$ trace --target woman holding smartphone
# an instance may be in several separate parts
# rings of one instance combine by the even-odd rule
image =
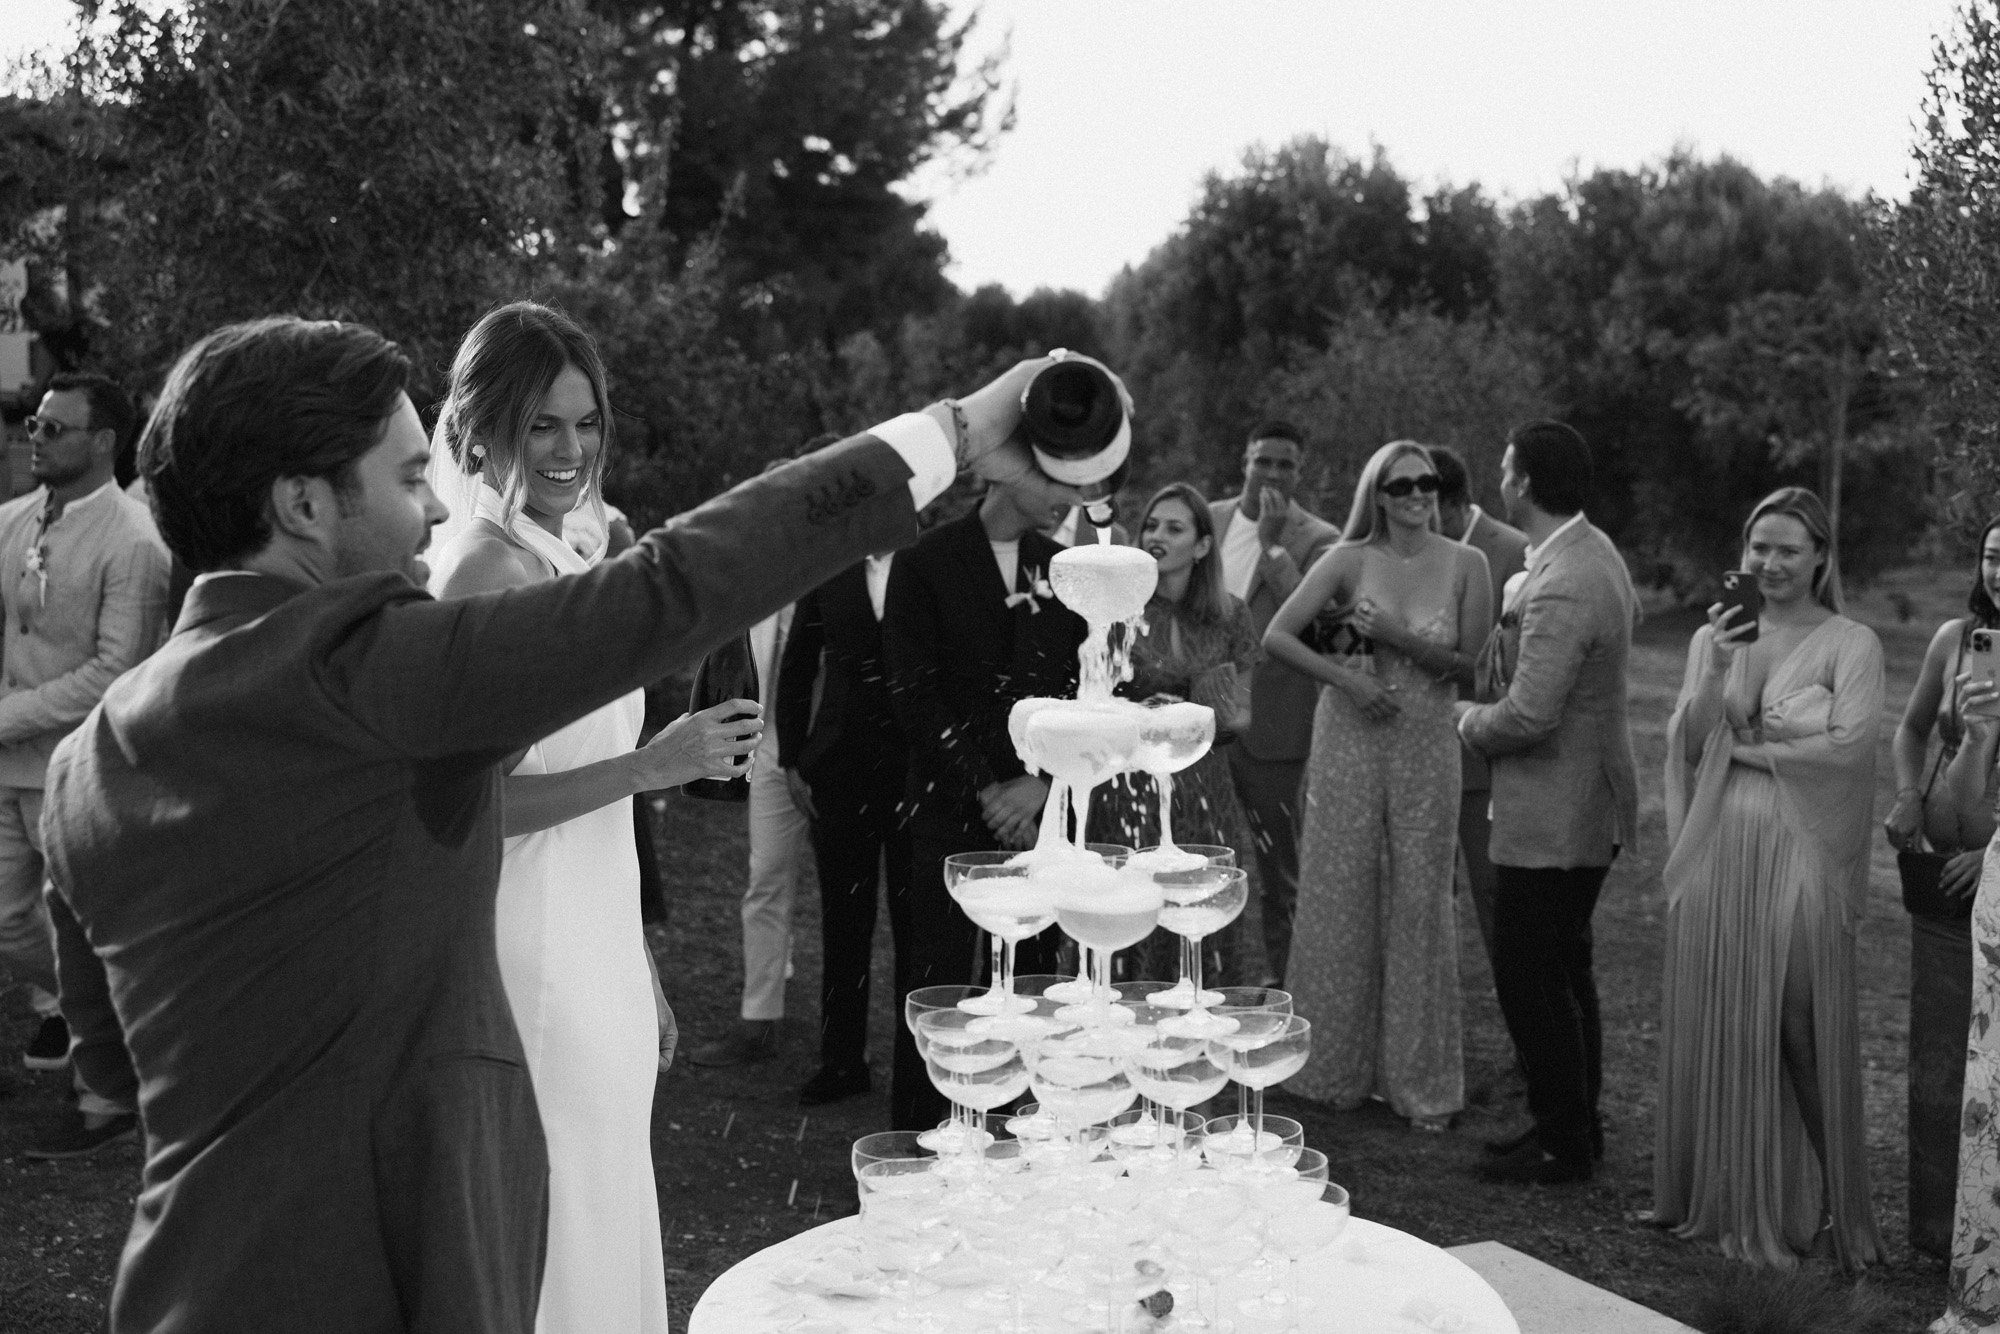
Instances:
[[[1671,849],[1664,874],[1667,902],[1653,1220],[1750,1263],[1790,1268],[1808,1254],[1826,1254],[1851,1270],[1883,1258],[1867,1183],[1854,968],[1854,925],[1865,910],[1877,726],[1885,691],[1882,652],[1874,632],[1840,614],[1840,582],[1828,515],[1816,494],[1786,487],[1761,500],[1744,528],[1743,569],[1754,577],[1764,605],[1754,624],[1718,602],[1691,641],[1682,691],[1669,725],[1665,791]]]
[[[1903,853],[1929,852],[1942,860],[1937,887],[1945,897],[1970,899],[1977,885],[1981,860],[1995,830],[1996,743],[2000,743],[2000,718],[1967,713],[1959,681],[1972,661],[1975,635],[2000,629],[2000,517],[1988,522],[1980,537],[1978,565],[1968,601],[1968,615],[1946,621],[1934,635],[1891,745],[1899,794],[1884,824],[1890,843]],[[1928,746],[1934,732],[1939,745],[1933,754]]]
[[[1996,749],[2000,749],[2000,692],[1980,662],[1982,643],[2000,630],[2000,517],[1980,534],[1978,575],[1969,603],[1970,617],[1945,623],[1934,638],[1896,739],[1895,754],[1900,792],[1887,824],[1890,840],[1906,851],[1927,841],[1936,852],[1950,852],[1939,879],[1945,894],[1965,893],[1967,862],[1976,881],[1970,923],[1973,944],[1972,1003],[1964,1083],[1947,1311],[1931,1328],[1944,1334],[1991,1329],[2000,1324],[2000,1141],[2000,1122],[1994,1114],[2000,1083],[2000,973],[1990,961],[2000,956],[2000,868],[1995,864],[1992,810]],[[1942,751],[1918,782],[1930,726],[1926,715],[1934,715]]]

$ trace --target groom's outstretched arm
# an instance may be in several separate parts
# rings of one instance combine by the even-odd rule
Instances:
[[[470,598],[435,601],[390,575],[356,589],[353,621],[325,636],[319,670],[330,698],[342,702],[358,724],[395,752],[422,758],[517,749],[632,690],[695,662],[707,651],[868,553],[907,545],[917,534],[911,471],[904,454],[873,434],[850,439],[751,480],[646,534],[630,552],[587,573]],[[925,419],[915,419],[928,429],[948,484],[952,457],[946,438]]]

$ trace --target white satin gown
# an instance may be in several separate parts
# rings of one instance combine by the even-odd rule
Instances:
[[[496,941],[501,975],[526,1055],[545,1134],[550,1170],[546,1261],[535,1327],[538,1334],[668,1334],[661,1233],[650,1145],[651,1110],[658,1066],[658,1020],[640,910],[634,828],[629,797],[544,830],[506,840],[496,907]],[[632,751],[637,743],[645,713],[643,692],[634,692],[581,718],[532,746],[512,772],[515,776],[563,772]],[[588,568],[588,562],[518,515],[508,530],[565,574]],[[498,518],[498,496],[483,487],[478,513]]]

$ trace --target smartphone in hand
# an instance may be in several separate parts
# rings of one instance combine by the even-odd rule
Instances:
[[[1722,594],[1720,600],[1724,607],[1722,628],[1731,629],[1747,623],[1750,631],[1739,643],[1754,643],[1758,636],[1758,621],[1763,607],[1763,598],[1755,576],[1748,571],[1732,570],[1722,574]]]
[[[1970,633],[1968,649],[1963,661],[1963,671],[1975,681],[1991,682],[2000,679],[2000,636],[1992,629],[1975,629]],[[2000,717],[2000,698],[1978,706],[1969,706],[1963,710],[1968,715],[1989,718]]]

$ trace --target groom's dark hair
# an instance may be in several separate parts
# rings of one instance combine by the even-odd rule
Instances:
[[[271,486],[282,477],[327,477],[344,499],[355,486],[355,462],[381,440],[410,375],[410,362],[395,344],[360,324],[274,317],[218,328],[186,351],[171,371],[139,444],[140,465],[163,539],[175,555],[194,572],[214,571],[263,548],[272,538]]]

